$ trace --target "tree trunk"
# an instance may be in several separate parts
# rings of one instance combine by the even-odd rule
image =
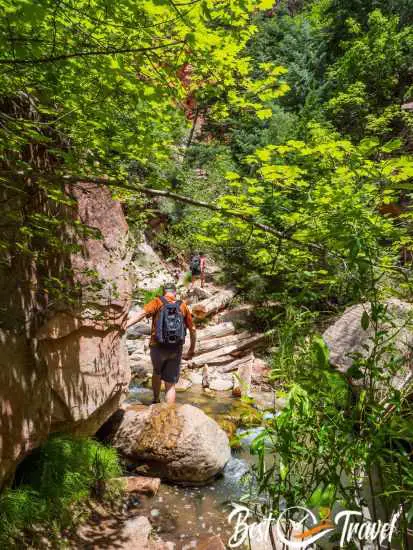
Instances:
[[[269,333],[264,333],[266,334],[255,335],[249,338],[242,339],[242,340],[203,354],[193,358],[191,361],[191,366],[194,367],[201,366],[205,364],[212,364],[211,361],[215,361],[223,355],[230,355],[232,356],[243,355],[245,350],[252,349],[265,341]]]
[[[192,313],[196,318],[203,319],[220,310],[224,308],[232,300],[235,295],[235,291],[231,290],[223,290],[210,298],[193,305],[191,308]]]
[[[208,352],[227,346],[231,344],[236,344],[250,337],[252,335],[247,332],[237,334],[223,337],[219,338],[198,340],[196,346],[195,351],[195,355],[199,355]],[[188,351],[190,343],[186,343],[183,351]]]
[[[226,322],[220,324],[208,327],[197,331],[197,340],[204,340],[209,339],[218,338],[231,335],[235,333],[235,328],[232,322]]]
[[[238,359],[234,360],[227,364],[220,366],[217,370],[221,373],[226,373],[231,372],[236,370],[242,365],[251,361],[254,361],[254,355],[253,353],[249,353],[249,354],[242,357]]]

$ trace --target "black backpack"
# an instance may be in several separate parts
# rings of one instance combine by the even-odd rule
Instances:
[[[200,272],[201,262],[200,256],[198,255],[194,255],[191,260],[190,266],[190,270],[193,272],[198,273]]]
[[[156,331],[156,339],[158,343],[166,345],[182,345],[185,341],[186,331],[186,327],[183,314],[180,307],[182,303],[181,301],[172,302],[168,302],[164,296],[160,296],[163,306],[159,312],[157,320]]]

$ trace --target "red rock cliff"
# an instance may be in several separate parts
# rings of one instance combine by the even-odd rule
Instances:
[[[124,323],[130,306],[131,286],[129,276],[128,228],[120,204],[113,200],[108,189],[84,183],[66,187],[66,193],[76,200],[72,218],[100,232],[100,237],[75,237],[80,247],[78,252],[71,252],[65,256],[63,263],[64,272],[70,272],[70,285],[79,290],[77,300],[55,306],[49,304],[40,322],[34,319],[38,313],[39,273],[34,262],[13,261],[1,275],[3,286],[0,301],[4,322],[0,330],[0,396],[1,408],[0,431],[0,485],[12,475],[17,464],[28,452],[46,439],[51,432],[62,431],[90,435],[118,408],[127,391],[130,373],[124,340]],[[7,322],[13,317],[15,323]]]

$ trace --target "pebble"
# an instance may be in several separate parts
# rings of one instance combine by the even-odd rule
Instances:
[[[156,509],[152,509],[150,513],[152,517],[158,517],[160,515],[160,511]]]

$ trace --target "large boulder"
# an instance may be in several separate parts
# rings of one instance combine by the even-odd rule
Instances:
[[[357,304],[346,309],[343,315],[323,333],[323,338],[329,349],[329,357],[331,364],[344,374],[349,370],[353,363],[354,354],[365,356],[370,352],[373,346],[373,329],[371,325],[366,330],[362,328],[361,320],[364,312],[370,313],[370,304]],[[411,382],[413,373],[411,359],[411,352],[413,344],[413,305],[394,298],[386,302],[389,319],[379,328],[385,331],[387,340],[394,338],[395,352],[405,358],[404,364],[394,373],[388,373],[391,386],[396,389],[406,388]],[[385,363],[388,358],[388,353],[384,353],[381,358],[381,364],[386,374],[386,367]],[[354,380],[355,384],[360,384],[360,381]]]
[[[200,484],[206,483],[222,471],[230,456],[228,437],[218,424],[201,410],[191,405],[178,405],[156,404],[148,407],[142,406],[130,406],[121,414],[117,414],[116,426],[110,438],[112,445],[131,461],[139,464],[143,462],[147,464],[151,473],[165,479],[177,482]]]
[[[65,185],[66,194],[73,202],[68,209],[67,218],[77,222],[66,226],[61,239],[77,246],[62,252],[62,258],[51,254],[49,264],[37,265],[35,261],[20,256],[14,263],[0,269],[0,306],[5,313],[0,333],[0,384],[2,415],[0,426],[0,485],[13,474],[15,466],[27,453],[40,444],[54,431],[63,431],[91,436],[119,406],[127,393],[130,375],[124,336],[126,318],[130,307],[131,287],[129,272],[130,255],[128,228],[120,203],[114,200],[108,188],[88,183]],[[47,281],[61,281],[67,288],[61,300],[50,300],[44,290]],[[89,227],[88,231],[75,231],[76,223]],[[34,198],[32,208],[39,208]],[[47,205],[45,201],[42,206],[46,211]]]

